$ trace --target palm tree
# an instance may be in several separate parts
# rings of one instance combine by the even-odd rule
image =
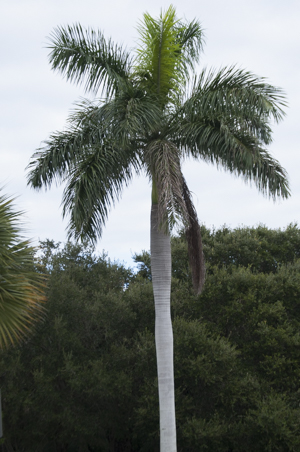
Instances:
[[[14,212],[12,206],[13,200],[2,195],[0,198],[0,347],[3,348],[15,343],[27,334],[35,321],[40,318],[43,312],[44,290],[43,276],[34,271],[33,255],[34,249],[30,245],[28,240],[22,240],[20,236],[20,228],[18,224],[18,219],[21,212]]]
[[[76,238],[87,237],[94,241],[100,236],[110,207],[119,197],[124,185],[128,185],[135,173],[145,172],[152,183],[151,234],[151,263],[156,319],[155,334],[157,357],[160,415],[161,452],[175,452],[176,444],[173,364],[173,342],[170,312],[171,259],[170,244],[170,233],[174,225],[179,223],[186,228],[194,288],[197,293],[201,292],[205,274],[199,224],[189,191],[181,170],[181,162],[185,158],[201,159],[222,166],[231,172],[255,183],[260,191],[274,197],[288,197],[289,190],[285,171],[264,147],[271,142],[270,120],[280,121],[283,115],[284,97],[281,91],[248,72],[231,67],[215,71],[203,71],[195,76],[195,67],[202,49],[203,33],[200,24],[195,20],[188,23],[176,18],[175,9],[171,6],[156,19],[147,14],[139,25],[140,45],[134,57],[123,48],[104,38],[103,33],[84,29],[79,25],[57,28],[50,37],[50,61],[53,69],[61,72],[68,80],[78,83],[84,82],[86,90],[94,93],[101,92],[101,96],[93,101],[82,100],[69,119],[69,127],[63,132],[54,133],[34,155],[29,166],[29,183],[33,188],[50,187],[54,179],[66,182],[63,198],[63,215],[69,215],[69,236]]]

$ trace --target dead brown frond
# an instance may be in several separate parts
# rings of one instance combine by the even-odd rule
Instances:
[[[181,171],[180,162],[180,152],[175,144],[169,141],[159,139],[151,142],[147,147],[145,154],[145,161],[149,174],[154,178],[157,190],[158,217],[159,227],[167,233],[170,232],[175,223],[183,224],[186,231],[188,246],[189,262],[192,274],[193,286],[196,293],[200,294],[204,285],[205,275],[205,267],[200,228],[196,211],[192,202],[191,195]]]
[[[157,189],[158,197],[158,220],[161,228],[166,232],[170,232],[175,223],[182,222],[185,224],[188,220],[188,213],[182,191],[182,185],[183,179],[180,166],[180,152],[176,146],[171,142],[166,140],[155,140],[148,145],[145,152],[145,162],[147,166],[149,174],[154,178]]]
[[[189,262],[192,274],[193,287],[197,295],[201,293],[204,285],[205,277],[205,263],[204,258],[202,241],[200,228],[195,208],[191,199],[191,195],[184,178],[182,175],[183,182],[182,189],[186,207],[189,217],[189,224],[186,230],[186,235],[188,244],[188,248]]]

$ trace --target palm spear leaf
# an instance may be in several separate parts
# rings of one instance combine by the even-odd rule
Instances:
[[[163,105],[175,95],[176,96],[189,77],[189,71],[194,69],[202,49],[203,39],[203,32],[199,23],[195,20],[186,24],[176,18],[175,8],[171,5],[165,13],[161,13],[159,19],[154,19],[148,14],[144,14],[144,22],[140,24],[138,30],[140,34],[141,47],[137,50],[138,54],[136,72],[139,72],[145,79],[145,84],[148,92],[155,92],[161,100]]]
[[[13,200],[2,195],[0,198],[0,347],[3,348],[20,340],[25,334],[29,332],[34,322],[42,317],[43,311],[42,305],[45,299],[44,294],[44,279],[43,275],[37,274],[33,268],[33,255],[34,249],[30,246],[29,241],[20,239],[19,217],[21,212],[13,212],[12,205]]]
[[[60,71],[67,79],[76,83],[80,83],[85,82],[85,90],[97,92],[101,86],[104,89],[107,96],[112,95],[117,89],[119,80],[127,79],[129,75],[131,64],[131,58],[129,53],[120,46],[115,45],[111,40],[106,40],[100,31],[96,32],[91,29],[84,30],[78,23],[73,26],[64,27],[57,27],[50,36],[50,43],[49,47],[51,50],[49,57],[52,69]]]
[[[154,19],[148,13],[144,14],[144,22],[140,24],[138,30],[141,37],[141,46],[138,50],[137,69],[141,74],[146,74],[146,82],[147,90],[158,95],[163,105],[165,105],[168,98],[179,82],[181,53],[180,41],[178,40],[175,25],[177,21],[174,7],[170,6],[165,14],[161,13],[159,19]]]

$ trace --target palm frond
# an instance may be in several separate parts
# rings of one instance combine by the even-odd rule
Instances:
[[[212,70],[207,71],[203,70],[195,80],[191,96],[184,108],[196,110],[195,108],[207,116],[210,115],[217,116],[226,115],[234,116],[238,119],[242,117],[246,119],[251,120],[252,115],[261,117],[265,121],[272,119],[278,122],[283,119],[285,113],[283,108],[287,106],[284,92],[279,88],[267,83],[265,78],[254,76],[256,75],[233,66],[228,68],[224,68],[218,71]]]
[[[187,186],[185,179],[183,177],[183,184],[182,186],[183,196],[188,214],[188,224],[186,228],[186,234],[188,246],[188,250],[189,262],[192,274],[192,278],[194,290],[197,295],[201,293],[204,285],[205,279],[205,265],[202,242],[200,226],[198,220],[196,211],[192,201],[190,192]]]
[[[3,348],[20,340],[26,334],[30,331],[34,322],[41,318],[43,314],[44,290],[44,276],[35,272],[33,266],[33,258],[34,248],[31,247],[28,240],[22,240],[20,233],[21,230],[19,220],[21,213],[13,210],[12,206],[13,200],[3,195],[0,198],[0,347]]]
[[[190,192],[181,171],[180,162],[180,153],[177,147],[172,143],[165,140],[157,140],[152,142],[145,148],[145,161],[149,174],[153,181],[154,194],[152,202],[158,203],[158,222],[161,229],[168,233],[171,231],[174,224],[183,224],[186,233],[188,244],[189,261],[192,273],[192,277],[194,289],[197,294],[201,293],[204,284],[205,276],[205,268],[200,228],[196,211],[192,202]]]
[[[105,119],[106,123],[108,124],[115,141],[124,146],[134,142],[136,147],[141,146],[149,136],[157,130],[161,123],[162,119],[161,109],[159,107],[155,98],[149,94],[147,94],[137,86],[128,84],[114,99],[106,103],[102,108],[101,113]]]
[[[180,45],[180,50],[184,57],[180,60],[183,67],[183,72],[188,79],[189,77],[189,71],[194,72],[195,66],[199,61],[201,52],[203,51],[204,37],[204,33],[202,28],[199,22],[195,18],[192,22],[186,23],[180,20],[175,26],[176,28],[176,38]]]
[[[177,147],[171,142],[164,140],[157,139],[152,141],[147,145],[143,156],[145,165],[148,171],[149,177],[153,179],[156,187],[158,198],[158,216],[160,227],[166,231],[170,231],[174,225],[180,223],[187,224],[189,216],[186,207],[185,201],[183,197],[182,186],[183,180],[180,165],[180,153]]]
[[[49,37],[50,43],[49,47],[50,51],[49,58],[53,70],[59,71],[69,80],[79,84],[84,82],[86,91],[90,91],[97,92],[101,86],[107,96],[112,95],[117,89],[119,80],[128,79],[132,62],[129,53],[120,46],[116,45],[110,40],[106,40],[100,31],[96,32],[91,29],[84,30],[79,23],[73,26],[63,27],[57,27]]]
[[[69,127],[66,131],[53,133],[48,140],[44,142],[44,146],[34,153],[27,168],[28,172],[28,184],[36,189],[49,188],[54,180],[61,183],[78,161],[80,161],[85,153],[90,151],[91,147],[102,145],[107,133],[107,125],[103,116],[103,110],[97,105],[88,100],[83,100],[74,113],[69,118]]]
[[[260,191],[274,197],[288,197],[290,193],[286,172],[274,158],[265,150],[264,146],[272,142],[272,133],[270,125],[271,120],[279,121],[284,116],[285,97],[281,90],[268,84],[262,79],[256,77],[250,73],[233,68],[225,69],[216,74],[212,71],[207,74],[203,71],[195,84],[191,96],[178,111],[170,128],[170,132],[178,146],[183,146],[187,155],[191,155],[195,158],[200,158],[224,167],[237,175],[241,175],[245,180],[254,182]]]
[[[205,121],[203,120],[198,123],[190,124],[184,127],[184,138],[181,138],[182,145],[186,147],[186,153],[197,159],[201,158],[206,161],[220,166],[236,175],[243,177],[245,181],[253,182],[262,193],[274,198],[278,197],[287,198],[290,194],[289,185],[286,172],[276,159],[273,158],[265,149],[261,147],[258,139],[252,135],[240,130],[236,130],[223,120],[217,121]]]
[[[69,233],[69,237],[80,238],[87,238],[94,242],[96,241],[97,237],[101,237],[103,227],[105,223],[111,206],[120,198],[123,188],[128,185],[134,173],[139,171],[139,164],[137,155],[134,150],[115,148],[107,142],[101,146],[94,147],[88,156],[87,153],[82,160],[76,164],[68,176],[68,182],[65,188],[62,202],[63,208],[63,216],[70,215],[70,219],[68,227]]]

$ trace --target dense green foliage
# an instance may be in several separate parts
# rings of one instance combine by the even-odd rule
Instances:
[[[218,452],[295,452],[300,450],[300,392],[299,388],[300,370],[300,230],[291,224],[285,231],[271,230],[264,227],[212,231],[201,228],[207,265],[207,281],[201,297],[194,296],[188,264],[187,247],[183,236],[173,238],[172,310],[175,348],[175,375],[178,445],[179,452],[213,451]],[[39,260],[39,270],[49,273],[47,315],[29,340],[21,346],[2,352],[0,367],[0,381],[3,395],[4,451],[29,452],[151,452],[159,450],[158,402],[154,339],[154,309],[148,252],[135,257],[141,268],[137,274],[121,265],[109,261],[106,256],[96,257],[88,247],[68,244],[62,249],[49,240],[43,244]]]

